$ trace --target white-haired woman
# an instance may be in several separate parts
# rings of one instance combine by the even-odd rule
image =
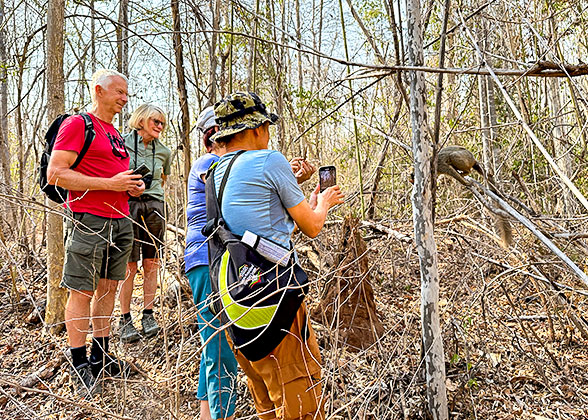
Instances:
[[[130,169],[135,169],[144,164],[150,170],[143,178],[145,184],[145,191],[140,197],[129,197],[130,215],[134,222],[134,243],[127,267],[127,277],[121,286],[120,295],[121,314],[120,329],[120,337],[122,342],[132,342],[141,338],[132,321],[130,305],[132,296],[134,278],[136,274],[138,261],[142,259],[143,275],[143,297],[142,332],[145,337],[152,337],[160,331],[153,313],[153,308],[157,285],[157,279],[160,257],[165,235],[165,206],[163,186],[171,170],[171,151],[158,139],[166,126],[166,113],[155,105],[143,104],[134,111],[128,123],[131,132],[125,136],[125,143],[130,155]]]

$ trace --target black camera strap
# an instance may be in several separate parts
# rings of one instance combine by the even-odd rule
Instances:
[[[135,160],[134,165],[135,163],[135,170],[137,167],[137,158],[138,150],[137,152],[138,146],[138,131],[134,129],[134,141],[135,151],[134,149],[135,155]],[[153,175],[155,169],[155,147],[154,143],[156,139],[155,138],[151,141],[152,147],[152,166],[151,170]]]

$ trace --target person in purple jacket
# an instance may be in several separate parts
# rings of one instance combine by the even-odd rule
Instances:
[[[209,310],[211,289],[209,278],[207,238],[200,232],[206,223],[205,184],[205,175],[210,166],[217,161],[225,150],[209,139],[218,129],[212,105],[201,111],[196,127],[202,132],[203,145],[207,153],[196,160],[191,169],[188,181],[188,195],[187,216],[188,224],[185,253],[185,269],[197,308],[197,318],[201,339],[204,346],[202,350],[197,395],[197,399],[201,400],[200,420],[220,419],[234,419],[236,394],[237,362],[222,330],[219,334],[220,323]]]

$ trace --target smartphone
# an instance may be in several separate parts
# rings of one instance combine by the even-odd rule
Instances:
[[[319,168],[319,176],[320,192],[322,192],[327,188],[336,185],[336,170],[335,166],[323,166]]]
[[[142,163],[141,165],[133,170],[133,174],[137,175],[137,174],[142,176],[140,177],[143,177],[149,173],[150,173],[150,170],[145,163]]]

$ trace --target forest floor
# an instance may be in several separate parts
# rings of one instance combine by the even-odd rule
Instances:
[[[588,419],[588,339],[582,335],[587,331],[588,294],[586,287],[565,271],[553,257],[545,254],[532,239],[519,237],[512,250],[504,250],[477,224],[464,216],[438,222],[436,229],[441,290],[439,303],[446,363],[448,403],[451,419]],[[3,270],[0,285],[0,419],[198,419],[200,403],[196,400],[200,347],[194,306],[184,286],[180,304],[161,300],[156,308],[162,331],[157,337],[124,346],[113,338],[112,351],[134,365],[135,374],[125,380],[106,380],[103,395],[91,401],[82,401],[72,393],[69,384],[69,365],[65,358],[66,335],[49,335],[37,316],[32,303],[44,301],[44,267],[38,263],[26,264],[16,268],[16,287],[21,298],[17,302],[11,287],[10,267]],[[413,241],[400,239],[413,235],[409,221],[387,227],[399,232],[398,239],[382,232],[381,226],[361,229],[367,244],[369,275],[364,276],[373,286],[378,316],[384,328],[378,340],[366,349],[357,351],[337,338],[339,334],[317,322],[313,322],[321,345],[327,418],[335,419],[424,419],[426,403],[424,373],[420,361],[420,284],[418,260]],[[339,248],[338,223],[333,223],[316,240],[298,243],[303,264],[314,281],[308,301],[311,308],[316,306],[319,294],[336,276],[333,266]],[[236,419],[255,418],[252,400],[247,390],[245,377],[239,373]],[[135,286],[134,312],[139,311],[141,277]],[[567,286],[559,292],[554,290],[555,283]],[[176,263],[168,260],[168,273]],[[319,262],[309,256],[321,255]]]

